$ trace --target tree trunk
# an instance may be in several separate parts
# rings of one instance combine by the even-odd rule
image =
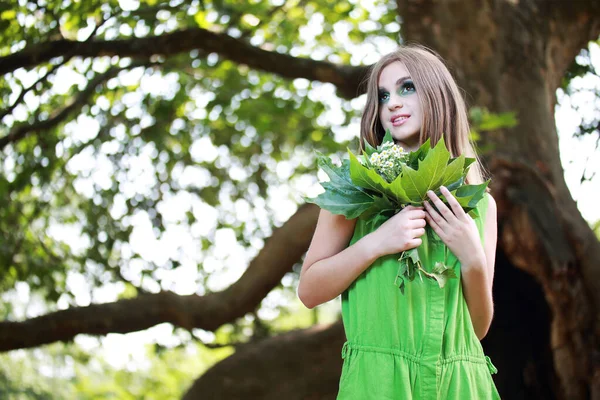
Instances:
[[[341,358],[340,353],[344,339],[343,329],[341,321],[328,326],[315,326],[308,329],[291,332],[253,344],[248,344],[230,357],[217,364],[196,381],[184,396],[184,400],[209,399],[222,399],[301,400],[306,399],[317,400],[334,399],[337,394],[339,377],[341,372]]]
[[[598,37],[600,30],[600,12],[595,2],[471,1],[398,0],[399,12],[405,22],[401,30],[406,40],[427,45],[440,53],[468,95],[469,104],[487,107],[492,112],[516,111],[519,123],[517,127],[486,134],[482,144],[493,150],[484,154],[484,161],[493,175],[492,193],[498,204],[499,236],[494,293],[495,303],[495,318],[483,345],[499,370],[495,380],[502,397],[509,399],[600,399],[600,326],[598,318],[600,307],[600,243],[579,213],[566,185],[558,151],[558,141],[554,119],[555,92],[568,66],[587,41]],[[263,398],[309,398],[336,398],[329,385],[339,374],[341,331],[337,331],[325,343],[296,338],[286,342],[288,350],[263,358],[274,362],[271,369],[279,381],[265,380],[260,392]],[[245,366],[249,350],[235,355],[210,371],[195,384],[185,398],[195,398],[199,385],[215,394],[205,398],[241,398],[239,392],[229,397],[223,389],[217,389],[227,376],[251,378],[256,369]],[[297,364],[288,371],[303,371],[318,351],[324,364],[337,366],[315,377],[325,385],[319,386],[302,374],[282,373],[280,368],[288,352],[299,350],[309,358],[296,358]],[[295,389],[282,393],[281,385]]]
[[[529,2],[497,1],[475,2],[472,8],[462,2],[445,2],[445,8],[433,2],[399,2],[400,13],[409,21],[430,19],[436,28],[431,29],[422,24],[407,25],[407,37],[433,47],[446,59],[474,104],[487,107],[493,112],[516,111],[519,123],[515,128],[496,131],[484,137],[483,144],[492,150],[483,155],[493,175],[492,192],[498,203],[499,243],[495,294],[496,316],[493,330],[485,342],[485,350],[500,357],[498,383],[506,398],[554,398],[577,399],[599,398],[600,373],[598,313],[600,309],[600,243],[578,211],[565,182],[558,149],[558,140],[554,118],[555,93],[568,66],[587,42],[600,34],[599,6],[590,2]],[[521,292],[524,296],[519,304],[512,304]],[[522,271],[513,271],[513,265]],[[522,348],[531,342],[529,349]]]

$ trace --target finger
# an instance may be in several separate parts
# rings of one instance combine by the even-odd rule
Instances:
[[[435,233],[441,238],[442,236],[443,231],[442,230],[436,222],[436,221],[432,219],[430,215],[428,214],[426,217],[426,219],[427,223],[431,226]]]
[[[441,215],[448,221],[450,221],[455,217],[451,210],[446,206],[436,194],[432,191],[428,191],[427,194],[431,201],[436,207]]]
[[[415,210],[410,213],[408,217],[412,220],[416,220],[425,218],[425,210],[421,209],[417,210]]]
[[[425,214],[424,212],[423,218],[415,219],[411,221],[411,228],[424,228],[426,225]]]
[[[446,226],[447,222],[427,201],[424,203],[427,211],[426,215],[426,219],[428,217],[434,221],[438,226],[442,227]]]
[[[442,186],[441,187],[441,192],[445,197],[451,208],[455,216],[460,217],[464,217],[465,213],[462,207],[458,201],[446,187]]]
[[[416,238],[417,238],[424,235],[425,233],[425,229],[423,228],[418,228],[413,230],[413,237]]]
[[[412,239],[408,244],[410,248],[415,248],[421,245],[422,244],[422,240],[419,238],[414,238],[416,239]]]
[[[415,208],[411,205],[407,205],[409,206],[406,206],[402,209],[401,209],[400,213],[405,214],[410,213]]]

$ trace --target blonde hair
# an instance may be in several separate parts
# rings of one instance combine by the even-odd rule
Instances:
[[[361,119],[360,140],[360,153],[364,152],[364,140],[374,147],[381,144],[385,133],[379,117],[378,81],[382,71],[385,67],[394,62],[402,62],[410,74],[419,97],[423,113],[423,117],[419,139],[419,144],[423,144],[429,137],[432,148],[444,134],[445,143],[453,158],[462,154],[477,160],[470,166],[466,181],[470,184],[484,183],[484,170],[471,139],[466,104],[456,83],[440,56],[432,50],[420,45],[405,45],[380,59],[372,68],[367,83],[367,98],[365,108]]]

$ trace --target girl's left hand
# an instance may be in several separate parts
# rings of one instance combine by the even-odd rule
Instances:
[[[439,211],[439,213],[426,201],[424,202],[426,213],[426,221],[461,263],[462,268],[477,267],[477,266],[484,267],[486,258],[484,250],[479,237],[479,233],[475,222],[462,208],[456,199],[447,188],[441,186],[441,192],[447,200],[451,208],[451,211],[434,192],[428,191],[428,196]]]

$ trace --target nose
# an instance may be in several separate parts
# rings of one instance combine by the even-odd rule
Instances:
[[[403,103],[401,97],[396,94],[391,94],[390,97],[388,104],[388,109],[393,110],[398,109],[403,107]]]

